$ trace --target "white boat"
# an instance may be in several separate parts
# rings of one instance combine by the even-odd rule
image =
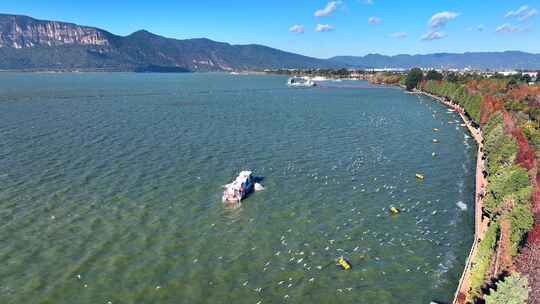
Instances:
[[[311,87],[316,86],[316,84],[310,77],[302,76],[295,76],[288,79],[287,84],[290,87]]]
[[[225,203],[239,203],[249,194],[254,191],[255,182],[251,171],[241,171],[240,173],[233,182],[226,185],[223,187],[225,188],[223,193],[222,200]]]

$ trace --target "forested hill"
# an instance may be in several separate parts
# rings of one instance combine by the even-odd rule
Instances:
[[[142,30],[127,36],[118,36],[101,29],[56,21],[44,21],[25,16],[0,14],[0,69],[9,70],[34,69],[71,69],[137,70],[152,69],[198,71],[218,71],[275,68],[330,68],[342,65],[329,61],[300,55],[256,44],[244,45],[233,45],[203,38],[179,40],[164,37]]]
[[[481,53],[413,55],[386,56],[377,54],[372,54],[362,57],[342,56],[325,59],[314,58],[255,44],[235,45],[203,38],[182,40],[163,37],[144,30],[137,31],[127,36],[120,36],[98,28],[56,21],[38,20],[27,16],[0,14],[0,70],[111,70],[130,71],[134,70],[177,71],[214,71],[253,70],[285,68],[361,68],[410,68],[415,67],[497,69],[519,68],[524,69],[540,69],[540,54],[532,54],[521,52]]]

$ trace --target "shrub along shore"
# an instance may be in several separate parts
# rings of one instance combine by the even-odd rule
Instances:
[[[476,237],[463,278],[454,303],[511,303],[499,301],[512,299],[516,303],[524,303],[522,299],[529,299],[529,303],[535,303],[540,291],[540,270],[538,265],[529,265],[539,260],[540,246],[540,191],[538,185],[539,178],[537,162],[540,151],[540,85],[530,85],[510,78],[494,79],[485,79],[468,75],[444,74],[433,71],[424,74],[420,69],[413,69],[406,75],[377,75],[376,82],[390,84],[400,84],[410,90],[418,90],[432,95],[447,105],[456,108],[479,134],[483,135],[483,140],[480,144],[479,155],[484,166],[481,173],[487,183],[477,188],[477,198],[482,204],[477,204],[480,220],[476,218]]]

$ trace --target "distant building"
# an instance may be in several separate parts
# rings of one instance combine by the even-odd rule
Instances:
[[[362,75],[362,74],[357,71],[354,71],[350,73],[350,77],[353,78],[358,78],[364,75]]]
[[[407,70],[403,68],[372,68],[370,69],[366,69],[366,71],[371,72],[402,72]]]
[[[519,74],[519,72],[514,70],[511,70],[507,71],[502,71],[498,73],[504,76],[508,76],[515,75]]]

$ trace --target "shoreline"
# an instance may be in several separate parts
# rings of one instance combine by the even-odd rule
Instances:
[[[440,97],[420,90],[415,90],[414,93],[426,96],[432,98],[458,113],[468,130],[475,140],[477,144],[477,152],[475,186],[475,225],[474,240],[466,260],[465,266],[458,284],[452,304],[465,304],[470,288],[470,278],[473,261],[478,251],[479,242],[483,239],[489,223],[489,219],[483,217],[482,211],[483,207],[483,197],[487,184],[487,180],[482,173],[485,169],[483,142],[482,132],[473,126],[471,120],[466,117],[464,109],[459,106]]]

